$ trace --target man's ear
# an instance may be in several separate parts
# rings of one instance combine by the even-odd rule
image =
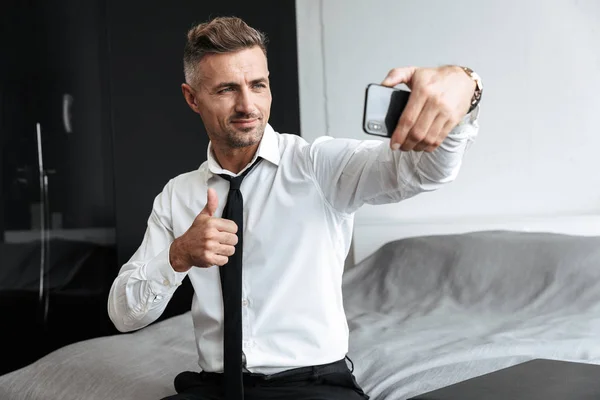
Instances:
[[[181,84],[182,92],[187,103],[192,110],[197,113],[200,114],[197,100],[196,98],[194,89],[189,85],[186,83]]]

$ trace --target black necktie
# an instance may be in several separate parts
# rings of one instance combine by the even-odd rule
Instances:
[[[243,198],[240,189],[242,181],[247,174],[262,160],[258,158],[244,173],[236,177],[232,177],[228,175],[219,175],[230,182],[230,187],[226,203],[221,217],[234,221],[237,225],[238,242],[235,247],[235,253],[229,257],[227,264],[220,267],[220,274],[223,297],[224,311],[224,388],[225,400],[243,400],[242,349],[242,261],[243,239]]]

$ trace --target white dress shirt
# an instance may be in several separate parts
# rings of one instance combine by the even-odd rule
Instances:
[[[392,151],[388,141],[340,139],[323,136],[310,143],[296,135],[276,133],[268,124],[255,157],[264,158],[243,181],[241,186],[244,202],[242,323],[243,327],[243,350],[246,357],[246,368],[252,372],[269,374],[292,368],[333,362],[344,358],[348,350],[349,332],[342,299],[342,277],[345,259],[351,244],[354,212],[362,205],[398,202],[424,191],[433,191],[457,176],[465,151],[478,132],[477,108],[454,128],[440,147],[432,153]],[[174,239],[185,233],[206,203],[207,188],[215,188],[220,203],[214,216],[221,217],[230,183],[216,174],[233,174],[222,169],[213,156],[209,143],[207,159],[198,169],[172,178],[156,198],[141,245],[128,262],[123,265],[111,288],[108,304],[109,317],[120,331],[132,331],[147,326],[158,318],[184,277],[188,275],[195,291],[191,308],[200,368],[210,372],[223,372],[223,304],[218,267],[203,268],[193,267],[186,273],[175,272],[169,262],[169,248]]]

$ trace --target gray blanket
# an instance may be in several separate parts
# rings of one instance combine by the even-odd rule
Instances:
[[[351,332],[349,357],[354,361],[357,379],[373,400],[401,400],[466,379],[535,358],[547,358],[600,364],[600,239],[547,234],[506,232],[483,232],[470,234],[411,238],[389,243],[346,273],[344,281],[345,305]],[[32,399],[95,400],[158,399],[173,393],[173,377],[182,370],[198,370],[191,318],[189,313],[153,325],[134,333],[94,339],[67,346],[22,369],[0,377],[0,400]]]

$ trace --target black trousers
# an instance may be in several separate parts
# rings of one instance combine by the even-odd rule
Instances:
[[[344,359],[330,364],[293,369],[270,375],[244,373],[244,386],[245,400],[267,400],[271,399],[284,400],[368,400],[369,398],[359,386],[353,374],[349,369]],[[161,399],[163,400],[223,400],[223,375],[218,373],[196,372],[187,371],[179,374],[175,379],[175,388],[178,394]]]

